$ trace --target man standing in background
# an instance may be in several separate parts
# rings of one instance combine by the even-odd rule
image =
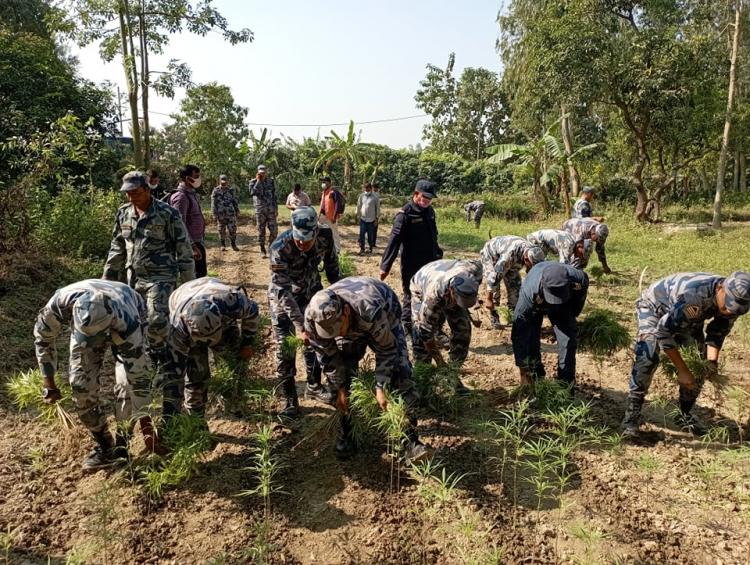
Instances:
[[[325,174],[319,178],[323,192],[321,200],[319,215],[319,221],[320,225],[330,228],[333,233],[334,244],[337,253],[340,253],[341,247],[338,220],[344,212],[345,206],[344,197],[336,188],[332,187],[331,179]]]
[[[379,225],[379,221],[375,225],[373,240],[373,247],[377,248],[377,241]],[[373,192],[373,196],[378,199],[378,202],[380,206],[379,189],[379,185],[374,183],[372,185]]]
[[[364,192],[359,196],[356,209],[355,216],[359,221],[360,226],[359,241],[360,250],[359,255],[365,255],[365,233],[367,236],[367,241],[369,248],[368,254],[372,254],[375,240],[375,230],[379,222],[381,212],[379,199],[372,191],[372,184],[366,183],[363,188]]]
[[[163,200],[166,193],[166,190],[164,186],[160,184],[159,178],[159,174],[158,170],[153,168],[146,171],[146,174],[148,178],[148,185],[150,189],[152,197],[158,200]]]
[[[228,180],[226,175],[220,175],[220,184],[213,191],[211,197],[211,212],[218,225],[221,247],[222,252],[226,250],[226,233],[229,232],[231,246],[234,251],[239,251],[236,242],[236,234],[237,230],[236,217],[240,212],[238,203],[233,191],[228,185]]]
[[[186,227],[190,241],[195,262],[195,274],[197,278],[207,276],[207,265],[205,248],[203,244],[205,229],[205,219],[201,209],[199,200],[195,190],[201,186],[202,180],[200,176],[200,170],[196,165],[186,164],[181,167],[179,172],[180,182],[175,192],[171,195],[169,204],[179,212]]]
[[[269,237],[269,246],[276,239],[278,232],[277,220],[278,212],[278,200],[273,179],[267,177],[267,167],[261,164],[257,169],[256,177],[249,183],[249,192],[253,199],[256,220],[258,232],[258,240],[261,251],[262,258],[267,258],[267,254],[265,244],[265,239],[266,227],[268,227]]]
[[[295,183],[293,187],[293,192],[288,195],[286,203],[286,206],[291,212],[302,206],[311,207],[312,203],[310,197],[306,193],[301,191],[301,186],[299,183]]]
[[[589,186],[585,186],[582,190],[582,195],[576,202],[573,209],[572,218],[590,218],[598,222],[604,222],[604,217],[597,217],[593,216],[593,212],[591,204],[594,198],[594,189]]]

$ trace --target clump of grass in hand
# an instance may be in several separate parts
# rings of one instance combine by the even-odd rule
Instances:
[[[72,429],[75,425],[69,411],[73,409],[71,397],[71,388],[68,383],[58,381],[58,387],[63,397],[54,404],[48,404],[44,402],[41,394],[43,387],[43,378],[39,369],[15,372],[6,385],[6,389],[12,398],[14,404],[19,411],[29,408],[35,409],[39,414],[39,419],[48,424],[60,424],[67,429]]]
[[[294,335],[289,335],[283,340],[281,347],[282,353],[287,356],[293,357],[296,356],[297,351],[304,349],[304,340],[301,338]]]
[[[169,418],[164,426],[161,438],[163,444],[170,454],[165,460],[155,457],[149,460],[141,472],[145,490],[151,499],[159,499],[166,488],[177,486],[190,479],[199,469],[199,460],[202,455],[213,448],[213,439],[203,418],[199,415],[179,414]]]
[[[496,310],[499,316],[503,321],[505,325],[510,325],[513,321],[514,311],[510,307],[506,306],[497,306]]]
[[[427,406],[431,411],[442,415],[449,414],[456,415],[459,411],[464,399],[456,394],[456,387],[460,378],[460,366],[456,364],[448,364],[440,367],[415,361],[414,365],[413,376],[417,390]]]
[[[705,379],[712,383],[718,395],[724,394],[730,383],[730,379],[723,371],[723,365],[719,365],[718,369],[715,373],[710,370],[712,364],[706,359],[702,357],[701,352],[695,344],[694,345],[679,348],[680,353],[688,368],[695,377],[697,382],[700,383]],[[669,380],[675,383],[677,382],[677,373],[675,368],[671,361],[666,355],[662,354],[660,360],[660,366]]]
[[[585,319],[577,323],[577,338],[579,350],[590,352],[596,361],[601,361],[612,355],[621,349],[629,347],[631,339],[627,328],[619,323],[615,314],[605,310],[594,310],[589,312]]]

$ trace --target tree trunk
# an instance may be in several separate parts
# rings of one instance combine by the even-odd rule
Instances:
[[[572,216],[570,204],[570,199],[568,183],[568,177],[564,169],[561,169],[561,183],[560,188],[565,208],[566,217],[569,218]]]
[[[746,162],[746,156],[743,149],[739,153],[740,178],[739,189],[740,192],[746,192],[747,190]]]
[[[632,175],[632,180],[637,193],[637,200],[635,214],[636,220],[643,222],[648,220],[648,195],[643,181],[642,174],[648,159],[646,151],[645,140],[640,136],[636,138],[637,150],[638,150],[637,159],[637,163]]]
[[[721,227],[721,200],[724,187],[724,180],[727,155],[730,132],[735,90],[736,86],[736,70],[738,55],[742,4],[740,0],[737,0],[732,48],[728,101],[717,176],[716,189],[712,226],[715,230]]]
[[[689,194],[690,180],[688,176],[684,176],[686,177],[683,177],[683,185],[682,196],[684,201],[687,201]]]
[[[734,192],[739,192],[739,177],[740,173],[739,156],[739,152],[734,152],[733,157],[733,170],[732,187]]]
[[[344,171],[344,181],[345,187],[349,187],[351,184],[351,169],[350,162],[348,158],[345,158]]]
[[[698,172],[701,182],[702,189],[706,192],[710,191],[710,186],[707,174],[706,175],[705,167],[702,165]]]
[[[123,62],[128,90],[128,97],[131,113],[131,128],[133,139],[133,154],[134,164],[136,168],[140,169],[143,165],[142,154],[140,124],[138,113],[138,92],[137,87],[138,83],[137,72],[134,61],[134,55],[132,47],[132,29],[130,26],[129,9],[128,0],[119,0],[118,5],[118,11]]]
[[[561,133],[566,153],[566,157],[572,155],[573,151],[572,135],[571,135],[569,118],[566,117],[562,119],[561,126]],[[572,161],[568,158],[568,164],[572,193],[574,197],[579,197],[580,179],[577,169]],[[561,112],[564,117],[567,112],[565,103],[561,103]],[[566,204],[566,209],[569,208],[569,204]]]
[[[150,134],[149,105],[149,89],[150,81],[147,38],[145,16],[145,2],[142,0],[139,11],[139,24],[141,71],[141,86],[142,98],[143,120],[143,141],[144,167],[148,169],[151,163]]]

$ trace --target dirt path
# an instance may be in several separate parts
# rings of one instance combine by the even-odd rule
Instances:
[[[426,504],[409,474],[394,472],[382,445],[369,445],[351,462],[337,462],[332,452],[334,436],[322,434],[300,443],[333,409],[301,399],[303,418],[294,429],[277,427],[275,449],[286,465],[279,477],[283,492],[272,497],[272,563],[553,563],[556,558],[565,563],[681,563],[722,564],[750,562],[748,535],[750,496],[737,503],[736,490],[747,489],[747,478],[720,480],[724,471],[717,471],[716,482],[704,488],[696,478],[674,470],[720,448],[715,445],[703,446],[687,435],[661,425],[661,412],[646,413],[651,424],[641,443],[624,446],[620,452],[583,448],[574,459],[579,473],[564,495],[563,509],[546,503],[538,514],[532,487],[520,480],[515,509],[509,484],[502,484],[491,449],[477,441],[475,423],[505,404],[506,390],[518,384],[507,331],[491,331],[486,314],[483,328],[475,331],[463,379],[476,392],[467,410],[458,417],[420,421],[422,438],[439,449],[438,459],[448,472],[462,476],[451,499],[441,504]],[[118,488],[117,549],[107,556],[108,563],[252,563],[244,549],[259,548],[261,538],[255,525],[263,509],[254,497],[237,496],[254,485],[249,466],[251,425],[228,414],[212,413],[208,423],[222,441],[201,465],[200,475],[150,507],[129,487]],[[109,477],[105,472],[85,476],[78,468],[89,443],[64,446],[44,426],[5,407],[0,414],[3,431],[0,447],[0,527],[18,527],[13,543],[18,563],[64,562],[63,555],[93,538],[91,498]],[[617,427],[625,407],[631,354],[624,352],[598,365],[585,355],[579,355],[577,398],[590,403],[596,425]],[[268,315],[266,292],[269,271],[255,244],[255,227],[244,217],[239,229],[240,252],[220,251],[215,240],[207,243],[209,269],[226,282],[244,284],[264,315]],[[378,276],[378,255],[355,258],[357,274]],[[750,382],[746,354],[734,347],[732,369],[745,383]],[[268,344],[255,364],[260,375],[274,376],[273,350]],[[701,414],[711,420],[720,419],[723,410],[705,393],[701,400]],[[33,469],[29,448],[46,445],[45,470]],[[344,227],[342,235],[345,250],[355,254],[355,228]],[[544,360],[549,368],[555,365],[556,345],[544,344]],[[676,391],[659,380],[650,395],[674,396]],[[387,227],[380,233],[380,252],[387,238]],[[303,378],[301,369],[297,381],[301,393]],[[388,281],[398,290],[398,279]]]

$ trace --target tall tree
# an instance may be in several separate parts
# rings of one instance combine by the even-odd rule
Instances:
[[[466,158],[478,159],[484,156],[486,147],[506,141],[509,124],[509,103],[500,85],[497,74],[482,68],[466,68],[459,79],[454,78],[455,54],[451,53],[445,70],[433,65],[427,65],[427,76],[420,83],[420,88],[415,97],[418,107],[432,117],[432,122],[424,126],[423,138],[429,141],[433,152],[455,153]]]
[[[317,171],[322,165],[329,166],[336,160],[342,160],[344,163],[344,183],[347,188],[351,186],[351,174],[353,166],[357,166],[362,157],[364,152],[371,148],[371,144],[363,143],[358,140],[358,136],[354,132],[354,122],[350,121],[348,132],[345,138],[338,135],[335,131],[331,130],[332,139],[330,139],[329,146],[320,155],[314,164],[314,171]]]
[[[172,35],[186,30],[191,33],[204,36],[211,31],[219,30],[225,39],[233,45],[254,40],[250,29],[235,31],[229,29],[227,20],[211,5],[212,0],[203,0],[194,7],[188,0],[65,0],[61,6],[67,8],[68,17],[55,19],[56,28],[66,32],[81,46],[96,42],[100,42],[100,53],[103,60],[110,63],[116,56],[121,55],[126,81],[132,124],[134,147],[134,160],[137,167],[148,166],[151,157],[150,138],[150,122],[148,113],[149,97],[151,85],[161,95],[174,96],[174,86],[189,86],[190,74],[187,66],[174,59],[168,64],[167,72],[158,71],[160,78],[152,82],[149,61],[149,53],[162,54]],[[143,115],[139,115],[139,97],[142,105]]]

